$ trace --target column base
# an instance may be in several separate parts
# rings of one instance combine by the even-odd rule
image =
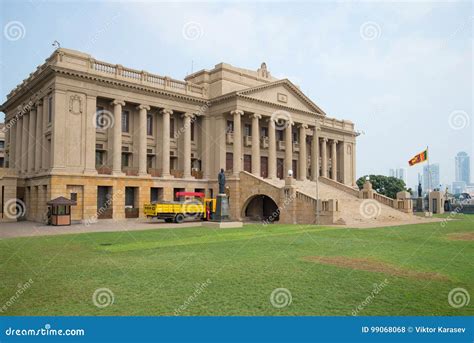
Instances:
[[[151,177],[151,175],[147,173],[139,173],[138,176],[141,177]]]
[[[124,174],[121,170],[120,172],[118,171],[112,171],[112,175],[115,176],[125,176],[125,172]]]
[[[99,172],[95,169],[85,169],[83,173],[86,175],[97,175],[98,173]]]

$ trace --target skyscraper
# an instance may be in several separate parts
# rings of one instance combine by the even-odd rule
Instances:
[[[406,177],[406,170],[403,168],[397,168],[395,169],[389,169],[389,175],[390,177],[394,177],[402,180],[406,183],[407,182]]]
[[[426,164],[423,168],[423,191],[425,192],[429,190],[434,190],[432,189],[437,188],[440,186],[440,182],[439,163],[434,163],[436,164],[429,164],[431,165]]]
[[[455,181],[458,182],[464,181],[466,185],[470,185],[470,159],[469,155],[465,152],[460,152],[456,155],[455,160]]]

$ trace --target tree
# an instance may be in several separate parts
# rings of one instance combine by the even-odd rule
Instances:
[[[374,190],[379,193],[388,197],[392,198],[396,198],[396,194],[401,191],[407,191],[405,183],[403,180],[393,177],[389,177],[382,175],[366,175],[359,178],[356,183],[359,189],[362,189],[364,183],[369,176],[369,180],[372,184]]]

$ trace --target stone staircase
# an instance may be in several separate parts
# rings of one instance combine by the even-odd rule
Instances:
[[[337,199],[338,203],[338,219],[335,224],[344,224],[351,227],[366,227],[415,223],[423,222],[423,219],[416,216],[410,213],[406,213],[397,209],[397,200],[389,198],[375,192],[372,200],[359,198],[359,190],[324,177],[320,177],[317,185],[315,181],[308,180],[300,181],[295,181],[295,185],[297,192],[306,195],[299,198],[316,202],[319,192],[319,199],[324,200],[333,199]],[[281,188],[285,186],[285,180],[267,180],[266,181],[277,187]]]

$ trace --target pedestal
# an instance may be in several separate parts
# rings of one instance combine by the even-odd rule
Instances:
[[[226,194],[218,194],[216,200],[216,212],[214,216],[213,221],[217,221],[219,222],[224,221],[228,221],[230,220],[229,213],[229,208],[228,199]]]

